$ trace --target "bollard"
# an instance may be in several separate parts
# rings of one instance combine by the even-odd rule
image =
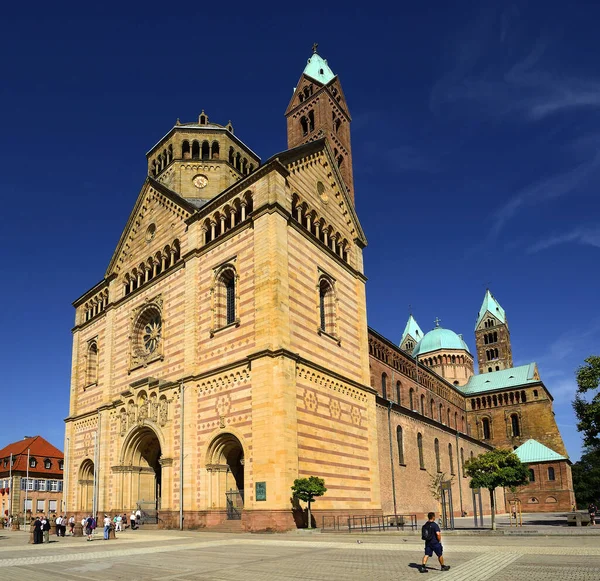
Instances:
[[[81,523],[82,522],[76,522],[75,524],[73,536],[76,537],[83,537],[84,535],[83,527]]]

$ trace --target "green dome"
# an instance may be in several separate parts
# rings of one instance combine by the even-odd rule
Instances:
[[[414,356],[432,352],[443,349],[452,349],[465,350],[470,353],[468,346],[460,336],[451,330],[437,327],[425,334],[423,338],[415,347],[412,354]]]

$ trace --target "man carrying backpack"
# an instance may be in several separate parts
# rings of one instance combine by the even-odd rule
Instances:
[[[450,566],[444,565],[443,552],[443,547],[441,543],[441,532],[439,527],[435,520],[435,512],[428,512],[428,521],[422,526],[422,538],[425,542],[425,553],[423,557],[422,564],[419,568],[420,573],[427,573],[428,569],[426,566],[427,560],[435,553],[438,558],[442,571],[446,571],[450,569]]]

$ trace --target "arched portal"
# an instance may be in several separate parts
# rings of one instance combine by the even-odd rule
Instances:
[[[121,490],[123,495],[122,504],[124,509],[140,507],[149,514],[159,510],[160,506],[162,479],[162,474],[160,461],[161,457],[161,445],[157,435],[149,426],[141,426],[131,433],[124,444],[122,458],[122,481]]]
[[[230,433],[224,433],[216,437],[209,446],[206,466],[208,474],[208,495],[209,509],[226,509],[228,519],[239,519],[244,505],[244,452],[242,444],[237,437]]]
[[[94,464],[90,459],[86,459],[82,463],[79,470],[78,487],[78,502],[79,510],[91,515],[93,508],[94,473]]]

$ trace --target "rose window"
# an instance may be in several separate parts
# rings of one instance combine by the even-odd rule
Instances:
[[[162,324],[160,315],[156,314],[143,325],[142,340],[144,350],[149,354],[154,352],[158,347],[161,337]]]

